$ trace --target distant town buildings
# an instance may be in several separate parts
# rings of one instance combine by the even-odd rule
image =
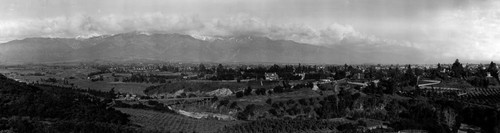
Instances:
[[[279,77],[277,73],[265,73],[265,79],[271,81],[279,80]]]

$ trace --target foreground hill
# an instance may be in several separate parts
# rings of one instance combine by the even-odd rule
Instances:
[[[109,103],[102,99],[67,88],[40,85],[36,86],[28,85],[9,79],[0,74],[0,132],[48,132],[52,133],[63,132],[140,132],[141,130],[128,124],[129,122],[128,115],[109,107]]]
[[[249,36],[222,37],[210,40],[202,39],[198,39],[188,35],[174,34],[144,34],[137,32],[118,34],[110,36],[100,36],[86,39],[60,38],[30,38],[12,41],[0,45],[0,64],[41,63],[79,61],[93,61],[97,60],[112,61],[146,60],[163,61],[194,62],[234,62],[253,63],[257,62],[264,63],[268,62],[289,63],[337,63],[335,64],[376,62],[383,63],[401,63],[410,62],[409,59],[416,59],[417,50],[408,47],[398,46],[359,45],[363,42],[344,42],[349,45],[344,45],[328,47],[312,45],[283,40],[273,40],[265,37]]]

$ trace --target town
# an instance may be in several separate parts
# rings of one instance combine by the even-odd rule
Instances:
[[[126,114],[131,115],[131,121],[149,130],[176,132],[248,132],[248,127],[257,132],[331,131],[352,132],[442,132],[454,131],[473,132],[493,131],[499,124],[498,119],[490,118],[500,107],[500,87],[498,67],[494,62],[487,64],[463,64],[457,59],[454,63],[433,64],[423,65],[419,64],[395,65],[368,64],[358,65],[296,64],[232,64],[210,63],[71,63],[1,66],[0,72],[7,77],[16,81],[35,86],[51,86],[77,90],[93,94],[100,94],[111,101],[110,106]],[[307,120],[314,125],[302,125],[291,128],[280,123],[285,120],[289,123]],[[183,120],[189,123],[185,125],[168,125],[169,121]],[[274,129],[265,128],[262,124],[276,125]],[[215,126],[206,125],[214,122],[219,123]],[[485,112],[483,113],[471,112],[472,110]]]

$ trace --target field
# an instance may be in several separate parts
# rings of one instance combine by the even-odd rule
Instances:
[[[189,80],[187,81],[180,81],[163,84],[159,86],[153,86],[147,89],[145,93],[148,94],[171,93],[173,93],[179,90],[184,89],[184,91],[193,91],[191,92],[197,91],[206,92],[211,91],[222,88],[227,88],[233,91],[233,92],[236,91],[244,89],[250,86],[252,89],[263,88],[269,89],[274,87],[276,86],[280,86],[284,85],[280,82],[276,81],[249,81],[243,82],[225,81],[221,81],[199,80]],[[308,81],[293,81],[289,83],[292,84],[297,84],[306,82]]]
[[[493,106],[500,107],[500,91],[499,89],[495,89],[477,88],[470,88],[472,89],[468,89],[467,93],[462,93],[464,94],[460,95],[460,99],[468,102],[485,105],[489,105]]]
[[[290,92],[278,93],[277,93],[270,95],[255,95],[245,96],[241,98],[236,99],[235,101],[236,101],[242,105],[243,105],[243,107],[249,104],[263,105],[267,104],[265,100],[271,99],[276,102],[277,101],[286,101],[292,99],[292,100],[299,99],[308,98],[312,98],[321,97],[321,95],[314,91],[308,88],[302,88],[302,89]]]
[[[143,127],[147,129],[156,130],[163,132],[188,132],[211,133],[216,132],[226,126],[243,123],[242,121],[226,121],[199,119],[190,118],[183,116],[174,114],[164,113],[146,110],[125,108],[115,108],[124,113],[132,115],[130,118],[132,123]]]
[[[72,83],[74,86],[82,89],[86,89],[88,88],[96,90],[107,91],[111,90],[112,87],[117,91],[123,93],[129,93],[133,94],[144,95],[144,91],[147,87],[159,84],[143,83],[121,82],[114,82],[114,78],[110,73],[102,74],[105,80],[101,81],[97,81],[93,82],[87,79],[87,74],[98,70],[92,69],[54,69],[48,68],[45,69],[31,68],[26,69],[0,69],[0,73],[4,74],[9,75],[9,73],[16,73],[9,76],[14,79],[19,79],[17,80],[30,83],[39,81],[38,82],[42,83],[41,79],[55,78],[59,83],[44,83],[46,84],[63,85],[62,82],[63,79],[69,82],[65,86],[70,87]],[[35,76],[34,73],[43,73],[43,75]]]
[[[444,80],[439,84],[433,85],[431,85],[435,87],[439,87],[456,88],[471,88],[475,87],[463,80],[455,79],[451,79],[453,80]]]
[[[106,91],[112,90],[110,89],[112,88],[116,88],[113,90],[123,93],[129,93],[133,94],[144,95],[144,93],[143,91],[148,87],[156,84],[140,83],[132,83],[118,82],[114,82],[100,81],[92,82],[88,80],[79,80],[72,82],[73,83],[80,88],[86,89],[89,88],[97,90]]]

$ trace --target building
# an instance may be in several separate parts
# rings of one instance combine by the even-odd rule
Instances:
[[[487,72],[487,76],[485,77],[492,77],[491,73],[489,72]]]
[[[305,79],[305,75],[307,74],[303,73],[296,73],[295,76],[300,76],[302,78],[299,80],[304,80]]]
[[[359,80],[364,79],[365,75],[364,73],[356,73],[355,75],[354,73],[354,78]]]
[[[274,73],[265,73],[265,79],[267,80],[274,81],[275,80],[279,80],[279,78],[278,74]]]

